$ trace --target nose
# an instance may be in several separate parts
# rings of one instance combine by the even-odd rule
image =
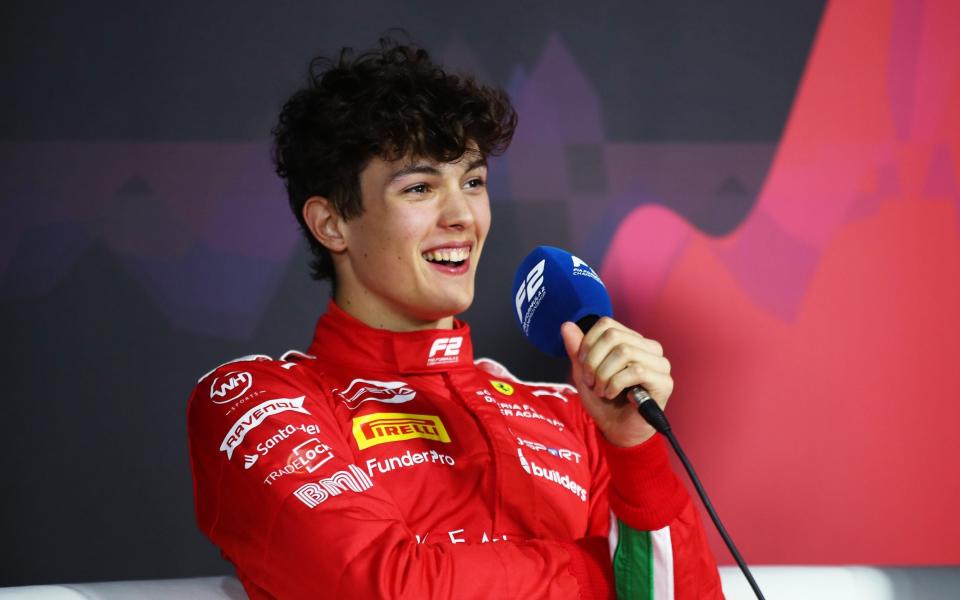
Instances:
[[[440,217],[440,226],[447,228],[462,231],[472,226],[475,220],[475,216],[471,204],[471,199],[466,192],[457,186],[446,194],[444,199]]]

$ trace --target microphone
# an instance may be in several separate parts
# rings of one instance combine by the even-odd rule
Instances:
[[[569,252],[551,246],[538,246],[522,261],[516,273],[513,284],[515,316],[524,335],[540,350],[551,355],[561,357],[566,355],[560,329],[563,322],[572,321],[586,334],[602,316],[612,316],[613,311],[609,295],[600,277],[587,263]],[[662,410],[643,387],[636,385],[622,394],[634,402],[647,422],[662,434],[671,427]]]
[[[582,260],[570,253],[555,247],[539,246],[527,255],[518,268],[513,283],[513,295],[516,320],[524,335],[540,350],[551,355],[561,357],[566,355],[560,329],[564,322],[573,320],[585,334],[603,316],[612,316],[612,305],[606,288],[597,274]],[[660,407],[643,387],[638,385],[621,393],[636,404],[641,415],[653,428],[667,438],[691,479],[710,517],[758,599],[764,600],[764,596],[749,569],[720,520],[690,462],[683,451]]]

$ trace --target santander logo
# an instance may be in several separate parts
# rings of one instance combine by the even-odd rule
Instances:
[[[390,404],[399,404],[407,402],[415,398],[416,393],[407,383],[400,381],[391,381],[387,382],[357,378],[352,381],[344,391],[334,390],[348,408],[354,410],[362,403],[370,400]]]
[[[252,385],[252,375],[248,372],[231,371],[223,375],[217,377],[211,382],[210,394],[211,400],[216,404],[225,404],[236,400],[241,397],[249,390]]]

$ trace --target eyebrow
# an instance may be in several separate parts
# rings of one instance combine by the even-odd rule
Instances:
[[[391,174],[388,180],[388,184],[408,175],[415,174],[424,174],[437,176],[441,174],[440,170],[435,166],[428,164],[418,164],[414,163],[403,167]],[[468,163],[464,173],[467,173],[479,167],[488,165],[485,157],[479,157]]]

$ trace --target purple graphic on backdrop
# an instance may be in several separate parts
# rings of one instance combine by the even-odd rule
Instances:
[[[269,140],[258,143],[12,143],[0,145],[3,162],[0,191],[13,204],[2,224],[0,248],[0,297],[29,297],[48,293],[93,246],[106,247],[144,289],[171,323],[182,330],[234,339],[248,339],[257,326],[300,239],[281,181],[275,176],[269,158]],[[650,249],[645,270],[661,283],[684,241],[669,223],[681,218],[712,234],[724,234],[738,225],[759,192],[774,149],[774,144],[610,143],[596,90],[558,36],[552,35],[529,73],[517,65],[507,86],[521,117],[515,141],[506,156],[495,162],[491,185],[492,202],[549,203],[567,211],[564,216],[573,235],[573,249],[589,260],[599,263],[616,228],[638,205],[665,206],[662,223],[651,219],[643,244]],[[738,246],[723,256],[736,274],[760,268],[755,247]],[[482,72],[481,66],[463,40],[455,37],[441,54],[451,62]],[[808,273],[813,263],[806,245],[799,243],[784,250],[804,266],[797,272]],[[785,238],[782,231],[764,230],[743,240],[761,245]],[[792,306],[782,298],[763,298],[762,290],[754,290],[762,304]]]

